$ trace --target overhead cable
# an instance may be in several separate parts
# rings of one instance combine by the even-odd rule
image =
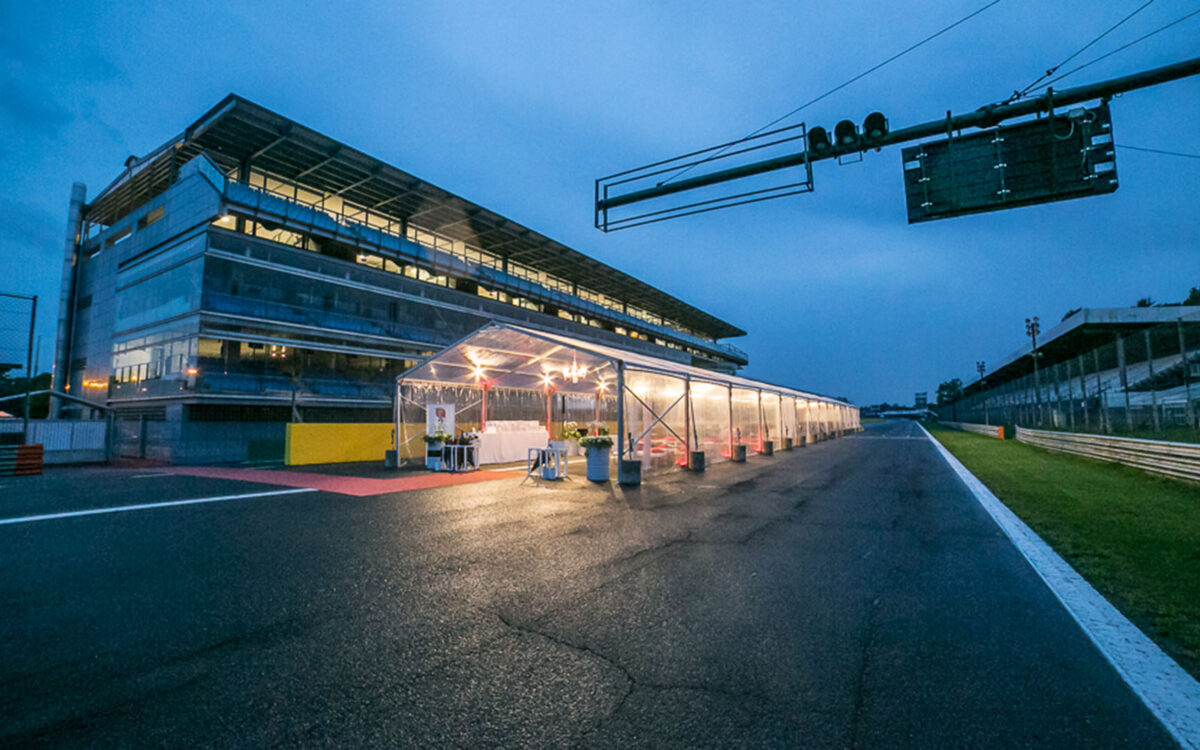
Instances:
[[[874,72],[975,17],[1001,1],[1002,0],[992,0],[987,4],[896,54],[814,98],[730,144],[706,158],[681,170],[658,183],[659,186],[678,178],[700,164],[713,160],[721,155],[732,146],[745,141],[844,88]]]

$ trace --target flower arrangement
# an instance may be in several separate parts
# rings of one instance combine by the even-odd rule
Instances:
[[[478,438],[478,435],[474,433],[461,432],[458,437],[449,441],[448,444],[452,445],[467,446],[473,445]]]
[[[423,440],[427,445],[444,444],[448,442],[452,439],[451,435],[441,430],[438,430],[433,433],[424,435]]]
[[[606,426],[598,424],[595,428],[596,435],[584,435],[578,439],[579,445],[586,449],[594,449],[601,450],[610,449],[614,443]]]
[[[585,428],[580,428],[574,420],[564,423],[561,435],[562,440],[579,440],[588,434]]]

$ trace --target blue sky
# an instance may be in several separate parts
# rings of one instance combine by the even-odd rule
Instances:
[[[118,174],[125,158],[160,146],[231,90],[657,285],[751,332],[735,342],[752,356],[748,375],[869,402],[904,401],[950,377],[971,378],[976,360],[998,361],[1023,343],[1023,318],[1036,314],[1051,324],[1073,306],[1126,306],[1143,297],[1175,302],[1200,280],[1200,161],[1118,150],[1119,191],[1109,196],[911,226],[905,220],[900,148],[888,148],[853,165],[817,163],[812,194],[605,235],[592,228],[592,180],[601,175],[741,136],[984,4],[983,0],[792,2],[613,2],[597,3],[5,3],[0,6],[0,167],[7,189],[0,197],[0,290],[43,297],[42,362],[52,350],[67,200],[72,181],[83,181],[93,196]],[[811,127],[882,110],[896,129],[1005,98],[1141,4],[1141,0],[1004,0],[973,20],[802,113]],[[1200,77],[1124,95],[1112,102],[1116,142],[1200,154]],[[1082,84],[1200,55],[1200,16],[1067,79],[1059,87]],[[1078,59],[1086,61],[1194,9],[1189,0],[1160,0]]]

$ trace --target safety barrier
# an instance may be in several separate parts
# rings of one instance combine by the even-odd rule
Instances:
[[[1111,462],[1141,469],[1158,475],[1200,483],[1200,445],[1195,444],[1048,431],[1017,427],[1016,436],[1018,441],[1053,451],[1069,453],[1103,461]]]
[[[42,445],[38,444],[31,445],[7,446],[0,446],[0,476],[27,475],[34,475],[42,473],[44,451]]]
[[[1004,430],[1003,426],[988,425],[973,423],[967,423],[944,421],[939,421],[939,424],[953,429],[970,432],[1002,440],[1005,439]]]
[[[101,420],[32,420],[28,424],[28,443],[44,445],[44,464],[58,464],[103,462],[109,459],[107,448],[109,433],[108,422]],[[24,427],[20,419],[0,420],[0,433],[21,433]]]
[[[285,465],[295,465],[368,461],[384,461],[385,453],[394,446],[393,423],[293,423],[287,425],[285,448]]]

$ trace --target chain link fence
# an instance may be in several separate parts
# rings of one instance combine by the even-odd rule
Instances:
[[[1169,322],[1122,335],[1107,335],[1108,341],[1081,352],[1065,356],[1059,351],[1050,356],[1040,349],[1035,355],[1036,371],[963,398],[953,405],[958,421],[1189,442],[1200,442],[1200,428],[1197,423],[1200,394],[1200,315],[1192,313]],[[949,417],[950,408],[942,408],[942,416]]]

